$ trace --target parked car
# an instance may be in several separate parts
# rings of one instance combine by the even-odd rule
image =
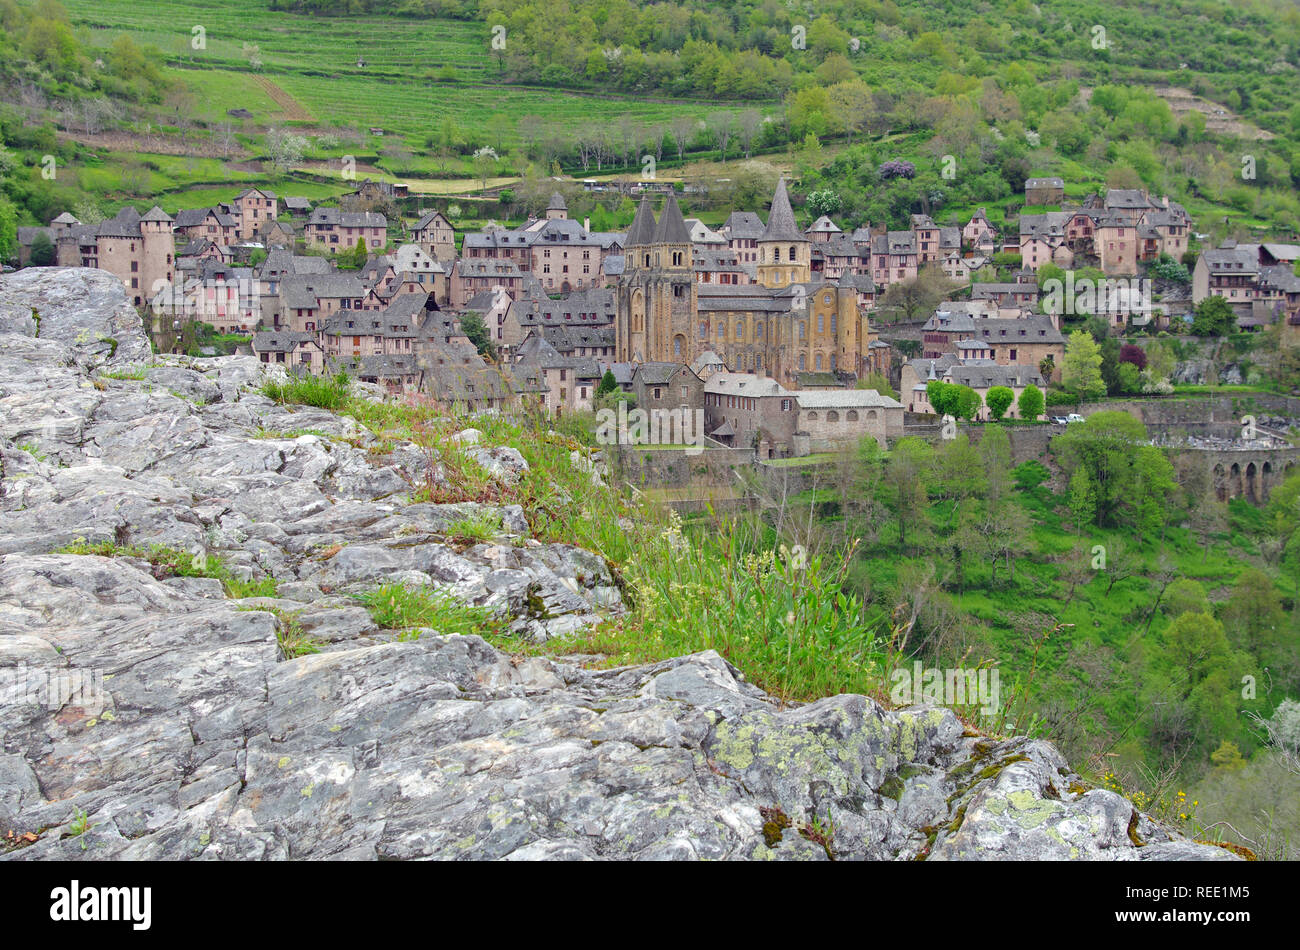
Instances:
[[[1050,418],[1051,423],[1055,425],[1067,425],[1067,419],[1062,416],[1055,416]]]
[[[1081,423],[1085,421],[1085,419],[1082,415],[1075,413],[1070,413],[1066,418],[1067,424],[1074,423]]]

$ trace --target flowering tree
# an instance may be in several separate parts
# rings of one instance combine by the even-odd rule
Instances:
[[[838,194],[828,188],[820,191],[814,191],[809,193],[806,200],[806,206],[814,217],[819,217],[823,215],[829,216],[838,213],[842,207],[842,200]]]
[[[881,180],[887,180],[900,177],[910,179],[915,176],[915,165],[907,161],[894,159],[882,163],[878,170]]]

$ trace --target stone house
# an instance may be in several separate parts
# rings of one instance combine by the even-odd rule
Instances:
[[[735,211],[730,214],[718,232],[726,238],[729,249],[736,253],[738,262],[756,264],[758,260],[758,242],[763,236],[765,225],[757,213],[744,211]]]
[[[952,353],[937,359],[913,359],[902,366],[900,385],[907,412],[934,414],[928,398],[927,383],[932,380],[969,386],[980,396],[982,406],[975,418],[979,421],[990,421],[991,415],[986,404],[987,392],[998,385],[1013,390],[1013,402],[1005,414],[1005,418],[1019,418],[1018,400],[1026,386],[1033,385],[1045,391],[1046,384],[1036,366],[1024,365],[1000,365],[985,358],[966,358]]]
[[[1226,242],[1219,248],[1206,250],[1201,253],[1192,272],[1192,291],[1194,304],[1198,304],[1208,296],[1221,296],[1242,313],[1259,294],[1260,267],[1258,253],[1254,245],[1237,246],[1234,242]]]
[[[810,242],[815,243],[828,243],[843,233],[841,228],[834,223],[828,216],[822,215],[811,225],[804,232]]]
[[[874,438],[882,449],[887,447],[887,439],[903,436],[904,408],[901,403],[874,390],[827,389],[814,391],[798,391],[795,395],[797,402],[797,430],[793,440],[793,454],[799,456],[811,453],[834,451],[854,445],[867,436]]]
[[[989,300],[997,303],[1000,310],[1009,309],[1035,309],[1038,305],[1040,293],[1037,283],[1033,282],[1016,281],[1012,282],[976,283],[972,285],[970,300]]]
[[[561,295],[555,298],[550,297],[537,280],[530,278],[525,280],[523,289],[499,316],[498,339],[506,352],[510,353],[521,344],[530,330],[565,327],[588,332],[601,327],[612,327],[615,317],[615,300],[613,291],[605,288],[590,288]],[[590,355],[611,356],[611,352]]]
[[[183,209],[178,211],[174,224],[174,229],[177,239],[190,242],[206,239],[216,244],[228,246],[240,241],[241,221],[233,214],[223,211],[216,207],[195,209]]]
[[[353,250],[360,239],[368,250],[379,251],[387,245],[387,218],[382,214],[375,212],[351,212],[338,209],[318,207],[312,211],[305,228],[305,239],[308,246],[324,249],[332,254]]]
[[[706,435],[715,441],[733,447],[755,447],[760,458],[788,455],[798,426],[798,407],[795,392],[787,389],[774,379],[749,373],[715,372],[703,384]]]
[[[922,327],[922,357],[932,359],[958,352],[958,342],[974,341],[988,345],[992,353],[991,358],[1000,365],[1020,364],[1037,367],[1042,360],[1050,356],[1058,368],[1063,364],[1065,340],[1048,315],[1028,314],[1018,318],[982,317],[954,310],[938,310]]]
[[[434,210],[425,213],[413,227],[411,233],[411,239],[423,249],[433,259],[448,265],[455,261],[456,255],[454,228],[450,222],[440,211]]]
[[[134,207],[126,206],[116,215],[96,225],[83,225],[71,216],[50,226],[55,236],[56,263],[61,266],[98,268],[112,273],[122,281],[133,306],[142,307],[176,280],[174,220],[155,205],[143,217]]]
[[[322,373],[325,366],[324,350],[315,332],[265,331],[253,333],[252,340],[253,353],[264,363],[283,364],[288,369],[316,374]]]
[[[962,228],[961,239],[963,245],[977,253],[990,257],[997,249],[997,232],[991,224],[987,216],[986,209],[980,208],[973,214],[971,220]]]
[[[566,412],[591,410],[595,392],[603,375],[595,359],[587,357],[564,357],[539,334],[533,333],[520,346],[516,355],[515,366],[525,366],[545,383],[546,389],[542,402],[546,411],[558,417]]]
[[[1064,184],[1063,179],[1056,177],[1027,178],[1024,189],[1026,205],[1061,205],[1064,200]]]
[[[872,276],[877,287],[885,288],[891,283],[913,280],[917,277],[919,264],[917,234],[913,231],[890,231],[882,235],[875,236],[872,241],[872,256],[874,262]]]
[[[521,293],[528,273],[520,269],[517,262],[491,259],[487,260],[470,260],[462,259],[456,262],[451,281],[451,302],[454,307],[464,307],[470,299],[484,292],[493,292],[499,289],[514,297]]]
[[[266,224],[277,219],[277,199],[275,193],[256,188],[242,190],[232,201],[230,206],[239,222],[239,238],[246,241],[251,240],[261,232]]]
[[[635,397],[637,407],[646,410],[685,410],[692,411],[703,406],[704,382],[687,366],[674,363],[651,362],[637,364],[633,370],[631,380],[631,391]]]

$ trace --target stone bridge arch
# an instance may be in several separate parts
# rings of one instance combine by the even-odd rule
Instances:
[[[1249,452],[1214,452],[1210,461],[1213,490],[1218,501],[1227,501],[1234,498],[1242,498],[1258,506],[1267,503],[1272,490],[1283,482],[1293,471],[1300,449],[1288,448],[1257,453]]]

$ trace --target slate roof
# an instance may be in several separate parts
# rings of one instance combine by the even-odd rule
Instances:
[[[282,331],[273,331],[255,332],[252,337],[252,345],[254,352],[291,352],[301,344],[316,344],[317,340],[315,333],[310,331]]]
[[[790,396],[795,394],[781,385],[774,378],[745,373],[717,372],[704,382],[704,391],[711,394],[740,395],[755,397],[774,396]]]
[[[1003,386],[1019,388],[1031,384],[1041,388],[1045,385],[1041,375],[1036,366],[1022,364],[1000,365],[987,360],[969,363],[957,363],[950,367],[946,374],[951,381],[974,388],[988,388],[994,386]]]
[[[794,394],[801,409],[896,408],[903,408],[901,403],[874,390],[800,390]]]
[[[632,223],[627,234],[627,247],[641,246],[651,243],[656,227],[655,216],[648,197],[643,197],[639,204]]]
[[[387,228],[387,219],[383,214],[375,212],[351,212],[329,207],[318,207],[312,211],[308,223],[312,225],[330,225],[346,227],[368,227]]]
[[[653,241],[657,244],[691,244],[690,234],[674,195],[670,194],[665,198],[665,204],[654,233]]]
[[[733,211],[724,222],[723,228],[731,239],[757,239],[761,238],[766,227],[757,213],[748,211]]]
[[[1215,249],[1207,249],[1202,253],[1201,258],[1211,273],[1254,274],[1259,270],[1257,253],[1247,246],[1223,247]]]
[[[785,180],[782,176],[778,182],[772,202],[768,222],[760,240],[769,241],[791,241],[798,242],[805,241],[806,237],[798,231],[789,199]]]
[[[842,229],[838,226],[826,215],[822,215],[807,229],[806,233],[811,234],[817,233],[838,234],[842,234]]]
[[[633,375],[634,379],[638,376],[645,385],[665,385],[671,382],[679,371],[692,372],[684,364],[669,362],[652,361],[638,364]]]

